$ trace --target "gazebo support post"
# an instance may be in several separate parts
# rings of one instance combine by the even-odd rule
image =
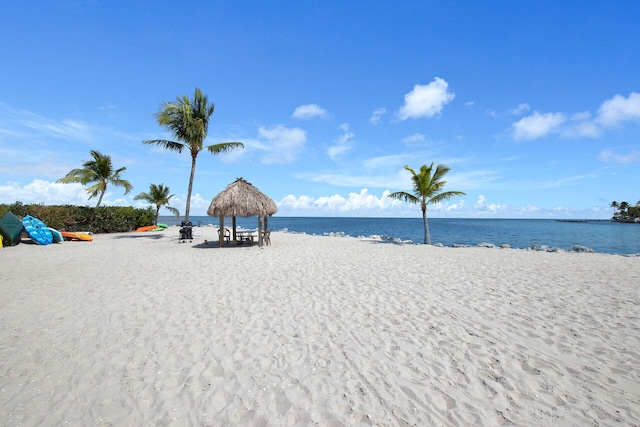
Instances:
[[[258,216],[258,246],[261,247],[262,247],[263,243],[262,226],[262,218],[264,217]]]
[[[220,238],[220,247],[223,247],[224,245],[224,216],[221,216],[220,219],[219,240]]]
[[[233,238],[234,243],[236,240],[237,242],[236,231],[236,216],[233,216],[232,219]]]

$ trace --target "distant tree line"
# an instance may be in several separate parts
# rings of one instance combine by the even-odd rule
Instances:
[[[612,221],[625,222],[639,222],[640,216],[640,200],[636,202],[635,206],[630,205],[628,202],[624,201],[619,203],[616,201],[611,202],[610,206],[614,209]]]
[[[19,218],[29,215],[33,216],[43,221],[47,226],[62,231],[86,231],[96,233],[111,233],[132,231],[141,226],[152,224],[156,213],[152,207],[143,209],[126,206],[105,206],[95,207],[68,205],[54,205],[48,206],[40,204],[25,204],[18,201],[12,204],[0,204],[0,218],[10,211]]]

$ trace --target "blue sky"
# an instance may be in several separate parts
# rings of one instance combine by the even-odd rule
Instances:
[[[190,215],[204,215],[212,198],[237,178],[242,176],[276,201],[281,216],[335,216],[420,217],[420,207],[389,199],[387,193],[412,189],[405,164],[416,168],[432,162],[449,165],[446,190],[465,191],[466,195],[429,208],[429,217],[510,218],[609,218],[611,200],[637,203],[640,192],[640,1],[629,1],[333,1],[109,1],[55,0],[31,2],[2,2],[0,12],[0,202],[95,205],[81,186],[54,183],[89,158],[92,149],[111,156],[115,167],[127,167],[123,175],[135,188],[126,196],[121,188],[110,187],[102,204],[141,206],[133,197],[153,184],[167,184],[175,195],[171,204],[184,213],[191,157],[140,144],[143,140],[169,137],[153,117],[162,103],[201,89],[215,104],[207,144],[241,140],[246,148],[216,157],[204,152],[198,157]]]

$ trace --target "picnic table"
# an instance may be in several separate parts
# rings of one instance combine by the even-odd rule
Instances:
[[[251,241],[253,244],[255,238],[257,237],[257,230],[236,230],[236,236],[237,238],[240,242],[245,241]]]

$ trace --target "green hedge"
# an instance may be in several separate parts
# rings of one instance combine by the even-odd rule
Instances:
[[[49,227],[64,231],[89,231],[95,233],[111,233],[132,231],[141,226],[154,224],[155,218],[155,211],[152,207],[141,209],[125,206],[102,206],[98,208],[69,205],[62,205],[48,206],[37,204],[30,204],[26,205],[19,202],[10,205],[0,204],[0,218],[9,210],[21,218],[28,214],[41,220]]]

